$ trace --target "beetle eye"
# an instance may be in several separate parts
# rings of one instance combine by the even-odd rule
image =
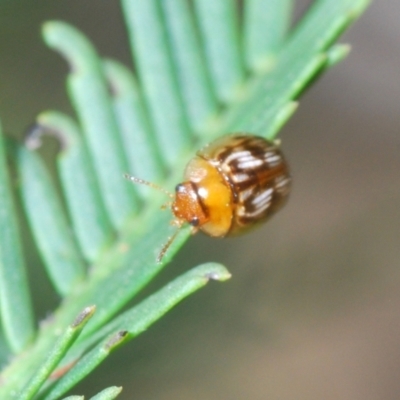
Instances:
[[[181,184],[177,184],[175,188],[175,192],[183,192],[184,190],[184,186],[180,183]]]
[[[199,225],[199,218],[195,217],[189,222],[191,226],[196,227]]]

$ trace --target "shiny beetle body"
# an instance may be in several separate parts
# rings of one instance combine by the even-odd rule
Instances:
[[[236,134],[223,137],[202,148],[188,164],[185,171],[185,181],[177,186],[174,200],[172,206],[172,211],[176,218],[176,224],[180,226],[186,221],[194,227],[194,232],[198,229],[213,237],[222,237],[243,233],[263,222],[282,207],[286,203],[290,190],[291,181],[287,165],[277,144],[258,136],[242,134]]]
[[[133,182],[147,185],[163,192],[172,199],[171,210],[174,216],[172,224],[180,228],[186,223],[192,225],[192,234],[200,230],[212,237],[222,237],[245,233],[266,220],[283,206],[286,202],[290,191],[291,181],[287,164],[284,159],[277,143],[269,141],[261,137],[247,134],[232,134],[218,139],[200,150],[195,157],[191,159],[185,169],[184,182],[177,184],[174,195],[154,184],[132,176],[125,176]],[[177,230],[163,246],[157,258],[159,263],[177,235]]]

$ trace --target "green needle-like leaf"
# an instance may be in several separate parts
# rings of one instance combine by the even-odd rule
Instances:
[[[216,263],[207,263],[193,269],[176,279],[165,287],[151,296],[135,307],[116,318],[93,335],[88,340],[85,346],[92,344],[114,331],[123,330],[125,329],[129,331],[131,337],[135,337],[143,331],[157,319],[159,318],[185,297],[202,287],[211,280],[225,281],[231,277],[230,273],[222,266]]]
[[[333,46],[328,50],[327,55],[328,59],[327,60],[327,68],[332,68],[330,67],[334,66],[340,62],[349,55],[351,49],[350,45],[346,44],[338,44]]]
[[[106,242],[111,238],[112,228],[104,207],[89,155],[80,133],[78,127],[71,118],[56,111],[49,111],[38,115],[37,124],[31,131],[27,139],[27,145],[32,149],[41,145],[41,136],[46,135],[55,135],[59,140],[62,148],[57,158],[61,182],[66,198],[66,202],[72,221],[73,227],[82,251],[88,261],[93,262]]]
[[[281,51],[273,69],[253,79],[247,88],[246,95],[234,107],[230,108],[222,118],[217,128],[218,132],[240,131],[259,132],[270,138],[276,136],[276,132],[270,128],[278,125],[274,122],[279,111],[292,99],[296,98],[306,87],[315,74],[327,65],[329,59],[326,50],[352,20],[361,13],[368,3],[368,0],[338,0],[334,2],[330,0],[321,0],[316,2],[289,41]]]
[[[50,400],[55,399],[60,396],[68,390],[84,376],[89,373],[107,357],[112,350],[124,340],[132,339],[145,330],[169,310],[183,299],[208,283],[210,279],[223,281],[230,278],[229,272],[221,265],[214,263],[207,263],[192,270],[179,277],[132,309],[124,313],[90,338],[84,347],[86,347],[106,335],[110,335],[107,339],[96,346],[88,353],[79,360],[74,367],[61,378],[54,385],[46,395],[44,400]],[[111,332],[117,332],[116,336]]]
[[[84,336],[90,335],[97,331],[113,315],[147,284],[168,262],[173,255],[189,236],[188,230],[182,230],[176,239],[161,263],[156,261],[158,254],[168,237],[168,221],[170,217],[167,213],[159,212],[151,223],[143,222],[146,228],[139,240],[135,241],[130,248],[122,257],[118,255],[119,248],[123,247],[123,243],[115,249],[117,253],[110,254],[102,260],[102,265],[97,265],[93,273],[93,284],[87,286],[84,293],[79,293],[76,298],[71,298],[74,306],[95,303],[98,311],[85,329]],[[118,268],[115,268],[116,258],[119,262]]]
[[[166,36],[166,31],[158,0],[122,0],[122,3],[132,50],[138,70],[139,77],[154,126],[162,151],[168,166],[173,165],[176,160],[189,145],[190,141],[190,135],[187,118],[184,112],[183,103],[178,88],[178,81],[176,73],[173,68],[172,59]]]
[[[27,386],[18,397],[18,400],[30,400],[39,390],[47,378],[48,378],[62,358],[78,337],[83,328],[95,311],[95,307],[91,306],[92,307],[87,307],[78,315],[73,323],[69,325],[64,333],[58,340],[51,352],[48,356],[46,360],[35,374]]]
[[[9,346],[14,352],[18,352],[24,349],[33,338],[34,332],[33,312],[32,307],[25,268],[15,212],[7,170],[3,140],[0,127],[0,297],[1,323]]]
[[[282,108],[292,99],[296,97],[314,75],[325,65],[326,59],[326,55],[322,54],[318,54],[310,57],[310,55],[298,58],[291,63],[280,65],[269,74],[261,77],[253,82],[249,91],[251,94],[247,100],[242,103],[238,104],[236,109],[231,109],[227,116],[227,120],[224,126],[226,131],[240,131],[259,132],[269,139],[274,138],[277,132],[270,131],[272,127],[276,126],[274,122]]]
[[[190,12],[189,3],[185,0],[165,0],[160,3],[164,11],[166,22],[168,35],[173,57],[182,95],[188,116],[191,130],[198,134],[202,131],[207,120],[217,112],[217,101],[212,90],[211,79],[205,62],[203,50],[200,43],[193,16]]]
[[[90,398],[89,400],[112,400],[118,397],[118,396],[122,391],[122,387],[118,387],[114,386],[105,389],[96,395]]]
[[[236,4],[234,1],[221,0],[195,0],[194,3],[197,14],[197,18],[201,33],[205,49],[206,58],[210,71],[215,90],[220,101],[227,103],[230,101],[244,78],[244,65],[242,56],[242,48],[239,33],[239,25]]]
[[[272,63],[283,43],[289,27],[293,4],[293,0],[244,0],[244,14],[245,18],[244,27],[244,48],[247,67],[251,70],[256,71],[266,70]]]
[[[118,347],[127,339],[127,331],[122,331],[114,334],[105,341],[102,345],[95,348],[82,358],[78,363],[53,385],[49,391],[44,395],[43,400],[56,400],[63,394],[70,389],[85,376],[86,376],[102,362]]]
[[[116,228],[120,228],[127,217],[135,211],[135,200],[133,194],[134,188],[122,178],[122,174],[127,171],[127,164],[123,150],[122,143],[118,130],[118,125],[115,119],[106,81],[103,70],[102,64],[90,42],[76,29],[64,23],[53,21],[45,24],[43,30],[43,37],[48,45],[61,53],[68,61],[71,67],[71,72],[68,78],[68,88],[71,100],[78,114],[99,181],[100,186],[106,207],[109,213],[110,218]]]
[[[31,228],[50,277],[59,293],[65,295],[70,292],[74,285],[84,277],[84,264],[76,243],[70,231],[67,219],[49,175],[37,154],[21,146],[17,149],[18,165],[21,177],[21,195]]]
[[[127,156],[129,167],[128,173],[153,182],[159,181],[164,174],[164,169],[162,165],[161,158],[155,139],[147,110],[144,104],[143,97],[135,78],[130,70],[121,64],[113,60],[105,60],[104,67],[111,90],[115,113],[121,134]],[[137,188],[143,195],[149,192],[142,186]]]
[[[0,330],[0,366],[2,366],[6,365],[8,361],[11,357],[11,352],[9,347],[6,341],[6,339],[2,330]]]

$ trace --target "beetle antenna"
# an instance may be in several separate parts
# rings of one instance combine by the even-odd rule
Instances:
[[[160,251],[157,257],[157,263],[160,263],[165,255],[168,249],[173,242],[176,238],[179,232],[180,228],[178,228],[173,234],[173,235],[169,237],[167,241],[163,246]]]
[[[145,185],[155,189],[162,192],[171,198],[174,199],[174,195],[170,192],[163,188],[151,182],[132,176],[128,174],[124,174],[124,177],[129,180],[135,183]]]

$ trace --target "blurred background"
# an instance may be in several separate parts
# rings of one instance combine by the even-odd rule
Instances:
[[[122,351],[117,352],[73,393],[90,396],[108,385],[124,385],[122,399],[193,400],[202,399],[363,400],[400,398],[400,114],[400,2],[396,0],[376,1],[342,39],[354,48],[349,57],[320,80],[301,98],[300,109],[282,131],[283,148],[290,163],[294,182],[293,193],[287,207],[261,229],[236,239],[213,240],[201,235],[192,238],[177,258],[145,292],[150,292],[166,281],[200,262],[216,260],[228,266],[234,277],[225,284],[211,284],[184,302]],[[40,36],[40,25],[48,19],[63,19],[83,30],[93,41],[103,56],[114,57],[129,65],[130,58],[118,1],[3,1],[0,7],[0,115],[6,132],[19,136],[41,110],[53,108],[72,113],[64,89],[66,66],[59,56],[45,47]],[[27,257],[30,264],[37,312],[42,318],[51,313],[58,301],[40,270],[37,254],[29,247]],[[307,1],[298,1],[299,10],[304,9]],[[26,243],[31,240],[25,231]]]

